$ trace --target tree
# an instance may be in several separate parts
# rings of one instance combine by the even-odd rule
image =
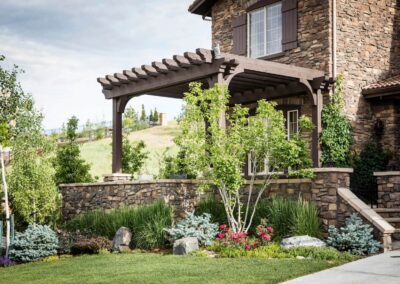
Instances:
[[[313,171],[298,168],[302,166],[311,164],[310,156],[305,153],[304,147],[298,147],[299,141],[303,141],[300,136],[295,140],[287,138],[283,114],[275,109],[275,103],[262,100],[258,102],[256,115],[249,117],[249,109],[238,105],[228,110],[229,94],[225,86],[218,85],[207,90],[203,90],[200,83],[191,83],[189,92],[185,93],[183,117],[180,122],[181,133],[175,141],[185,154],[185,164],[197,173],[202,179],[201,188],[215,186],[220,194],[228,219],[229,225],[234,232],[247,232],[252,223],[257,205],[262,195],[269,186],[271,179],[284,169],[291,169],[288,173],[303,176],[311,176]],[[261,184],[259,188],[254,188],[256,174],[251,175],[247,197],[243,196],[242,187],[245,181],[242,175],[242,170],[249,156],[253,173],[257,172],[257,169],[265,167],[266,173],[261,177]],[[304,123],[303,127],[309,127],[311,124],[307,118],[301,118]],[[227,120],[225,128],[220,126],[220,120]],[[250,206],[253,194],[256,194],[254,206]],[[309,147],[308,142],[304,140],[304,144]]]
[[[330,99],[330,103],[323,108],[322,113],[322,125],[323,129],[321,135],[322,163],[326,165],[331,165],[340,167],[349,166],[350,161],[352,141],[353,143],[351,124],[343,112],[344,104],[343,76],[339,75],[335,84],[335,90]]]
[[[23,219],[26,222],[30,224],[37,223],[43,224],[55,220],[59,206],[60,198],[54,179],[54,170],[51,163],[51,158],[53,151],[53,145],[44,135],[41,128],[42,120],[41,114],[34,111],[30,111],[18,117],[17,124],[21,124],[21,120],[25,120],[25,124],[30,126],[28,131],[20,132],[13,141],[13,153],[12,170],[9,177],[10,193],[13,203],[13,207]]]
[[[123,123],[125,129],[129,132],[133,129],[136,124],[138,120],[138,116],[136,112],[132,106],[130,106],[125,110],[124,114]]]
[[[156,123],[157,124],[159,120],[159,114],[157,110],[158,109],[155,109],[153,115],[153,119],[154,123]]]
[[[149,118],[149,122],[152,123],[154,122],[153,112],[154,111],[150,110]]]
[[[78,127],[78,119],[73,115],[68,121],[66,129],[67,143],[58,147],[55,160],[54,161],[54,166],[56,171],[55,176],[56,184],[69,183],[91,182],[95,180],[90,174],[90,165],[80,158],[80,151],[79,146],[76,141],[77,136],[76,131]]]
[[[122,157],[122,171],[125,173],[131,174],[132,178],[141,171],[142,168],[146,159],[148,158],[149,152],[145,151],[146,146],[143,140],[133,142],[131,143],[125,136],[123,140]]]
[[[12,146],[16,138],[21,133],[29,133],[32,126],[29,122],[29,119],[25,119],[34,109],[34,104],[30,95],[24,93],[18,81],[18,75],[23,72],[15,64],[11,70],[4,69],[0,65],[0,158],[2,181],[2,188],[4,193],[5,205],[4,209],[6,217],[6,240],[5,244],[6,256],[8,255],[10,242],[10,207],[8,187],[4,163],[3,151],[3,147]],[[4,56],[0,55],[0,64],[5,60]]]
[[[142,121],[146,121],[146,114],[145,109],[143,104],[142,103],[141,109],[141,113],[140,120]]]

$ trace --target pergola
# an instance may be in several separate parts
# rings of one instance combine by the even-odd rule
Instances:
[[[182,55],[176,55],[171,59],[164,59],[160,62],[153,62],[149,65],[143,65],[139,68],[134,68],[100,78],[97,81],[102,85],[105,98],[113,100],[112,173],[121,173],[122,155],[122,115],[126,105],[131,98],[145,94],[173,98],[183,98],[183,94],[188,90],[189,82],[200,81],[206,87],[211,87],[217,84],[226,84],[231,95],[230,104],[244,104],[254,102],[261,99],[271,100],[301,95],[310,95],[312,100],[312,120],[315,126],[312,136],[312,155],[314,166],[319,167],[320,154],[318,138],[321,130],[322,89],[326,79],[322,71],[299,67],[224,53],[219,54],[207,49],[197,49],[196,52],[186,52]],[[221,127],[225,127],[225,121],[221,119],[220,123]]]

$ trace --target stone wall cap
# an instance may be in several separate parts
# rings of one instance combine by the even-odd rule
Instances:
[[[132,174],[120,173],[114,173],[110,174],[104,174],[101,176],[106,177],[130,177],[131,175]]]
[[[330,172],[353,173],[353,168],[339,168],[331,167],[333,168],[328,167],[326,168],[315,168],[312,170],[316,173],[326,173]]]
[[[400,171],[386,171],[382,172],[373,172],[373,175],[376,176],[400,176]]]
[[[128,181],[124,180],[118,181],[98,182],[90,183],[82,183],[60,184],[59,186],[60,188],[71,187],[84,187],[95,186],[116,185],[124,185],[145,184],[170,184],[174,183],[187,184],[196,184],[200,183],[200,180],[180,179],[164,179],[160,180],[154,180]]]

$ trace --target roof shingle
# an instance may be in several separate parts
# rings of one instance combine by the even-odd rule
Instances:
[[[398,76],[391,77],[366,86],[366,87],[363,88],[363,90],[374,90],[387,88],[391,87],[395,87],[399,86],[400,88],[400,75],[396,75]]]

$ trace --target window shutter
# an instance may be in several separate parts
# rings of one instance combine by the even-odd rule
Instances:
[[[232,53],[234,54],[246,56],[247,54],[247,14],[243,14],[241,15],[233,18],[232,24],[233,32],[233,48]]]
[[[297,23],[298,19],[297,0],[283,0],[282,3],[282,45],[283,51],[289,50],[297,47],[298,43],[297,42],[297,35],[298,25]]]

